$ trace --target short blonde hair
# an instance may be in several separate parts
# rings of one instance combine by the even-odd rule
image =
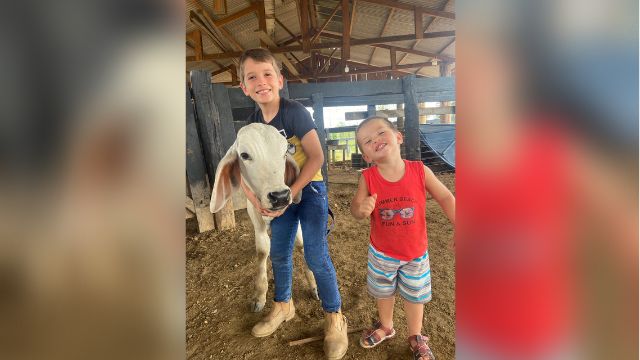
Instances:
[[[240,58],[238,71],[238,75],[242,84],[244,84],[244,65],[247,59],[251,59],[257,62],[261,62],[270,63],[273,67],[278,76],[281,76],[280,68],[279,63],[270,51],[266,49],[262,48],[252,48],[244,51]]]

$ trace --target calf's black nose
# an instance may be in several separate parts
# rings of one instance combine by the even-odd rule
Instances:
[[[290,197],[290,190],[286,189],[288,190],[270,192],[267,196],[273,207],[283,206],[284,205],[288,205]]]

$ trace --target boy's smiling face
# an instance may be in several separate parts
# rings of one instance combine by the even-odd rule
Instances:
[[[389,125],[383,121],[379,120],[374,120],[367,123],[359,129],[356,138],[362,149],[364,160],[370,163],[382,160],[394,154],[397,149],[399,155],[399,146],[403,141],[402,134],[389,127]]]
[[[249,57],[244,63],[244,78],[241,84],[241,87],[245,95],[250,96],[257,104],[268,104],[279,99],[279,91],[283,86],[283,80],[282,76],[278,74],[271,63],[267,62],[257,62]]]

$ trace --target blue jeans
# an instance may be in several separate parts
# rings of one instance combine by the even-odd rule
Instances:
[[[270,255],[274,277],[275,291],[274,300],[278,302],[287,302],[291,298],[294,242],[299,220],[303,235],[305,260],[315,277],[323,309],[328,312],[337,312],[341,306],[341,300],[338,288],[336,272],[329,254],[326,235],[328,214],[328,201],[325,183],[321,181],[312,181],[302,189],[302,198],[300,204],[291,204],[285,213],[271,221],[271,242]]]

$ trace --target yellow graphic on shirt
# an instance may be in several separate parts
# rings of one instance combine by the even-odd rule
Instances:
[[[307,160],[307,157],[302,148],[301,141],[297,136],[294,136],[288,139],[287,138],[288,144],[288,150],[289,154],[291,154],[299,168],[302,169]],[[311,181],[322,181],[323,179],[321,169],[319,169]]]

